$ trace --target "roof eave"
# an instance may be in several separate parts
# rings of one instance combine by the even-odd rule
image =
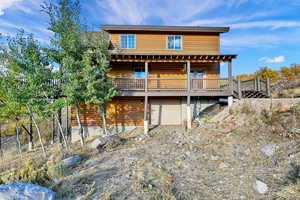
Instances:
[[[228,27],[209,27],[189,26],[150,26],[130,25],[103,25],[101,29],[108,32],[119,31],[133,31],[140,32],[144,31],[151,32],[189,32],[208,33],[224,33],[229,31],[231,29]]]

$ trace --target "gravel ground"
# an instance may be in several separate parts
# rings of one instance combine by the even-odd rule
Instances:
[[[273,135],[264,128],[253,126],[256,122],[252,120],[243,120],[243,126],[235,126],[236,118],[230,115],[237,115],[237,113],[232,114],[224,109],[223,114],[224,123],[217,122],[215,117],[200,127],[194,127],[193,131],[188,133],[182,127],[159,127],[151,131],[151,137],[140,139],[143,131],[139,129],[122,136],[136,138],[128,140],[124,145],[110,151],[102,153],[84,163],[77,172],[91,178],[95,181],[94,192],[86,197],[86,199],[300,199],[300,192],[296,190],[291,174],[295,173],[294,169],[300,166],[300,153],[296,152],[300,150],[299,139],[284,139],[278,135]],[[264,194],[257,193],[252,186],[256,180],[262,181],[268,185],[268,192]],[[267,156],[259,150],[266,144],[274,144],[279,147],[272,156]],[[218,119],[223,119],[219,114]]]
[[[285,138],[279,134],[275,134],[272,128],[263,123],[260,115],[263,110],[270,107],[270,100],[261,99],[239,101],[230,108],[226,108],[215,116],[208,116],[199,123],[194,123],[192,131],[188,132],[183,127],[173,126],[161,126],[151,130],[149,137],[143,137],[143,130],[139,129],[121,134],[125,140],[124,144],[100,153],[92,152],[93,156],[88,157],[78,166],[72,170],[72,174],[64,178],[61,183],[63,187],[58,186],[61,190],[68,189],[70,193],[70,199],[132,200],[158,200],[162,199],[169,200],[211,200],[228,199],[232,200],[249,199],[288,199],[300,199],[300,192],[296,185],[296,179],[300,180],[300,140],[296,138]],[[273,100],[272,105],[283,112],[300,100],[300,99]],[[264,194],[260,194],[252,188],[257,179],[268,185],[268,191]],[[270,156],[265,155],[260,149],[266,145],[276,145],[276,152]],[[283,115],[288,119],[292,115]]]

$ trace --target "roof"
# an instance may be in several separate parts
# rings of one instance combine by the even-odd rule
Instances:
[[[112,53],[111,56],[111,60],[116,62],[120,61],[135,62],[142,61],[158,62],[162,61],[181,62],[191,61],[192,62],[226,62],[236,58],[238,56],[234,54],[218,54],[214,55],[208,54],[160,54],[150,54],[130,53],[132,54],[126,53]]]
[[[159,26],[139,25],[103,25],[101,29],[108,32],[121,31],[130,31],[141,32],[145,31],[149,32],[182,32],[211,33],[223,33],[228,32],[230,28],[228,27],[210,27],[190,26]]]

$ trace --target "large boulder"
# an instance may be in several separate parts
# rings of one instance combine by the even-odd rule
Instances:
[[[112,136],[107,136],[95,139],[94,141],[89,144],[89,147],[93,149],[97,149],[101,151],[106,149],[109,148],[113,148],[121,144],[123,141],[121,137],[117,135],[110,135]]]
[[[56,195],[56,193],[46,188],[42,187],[38,185],[20,182],[12,182],[14,183],[4,185],[0,185],[0,199],[3,200],[54,200]]]
[[[273,144],[268,144],[266,145],[265,145],[260,149],[262,153],[263,153],[267,156],[272,156],[276,151],[279,147],[277,145]]]
[[[69,167],[74,165],[80,162],[81,160],[82,162],[82,158],[80,156],[76,155],[74,156],[72,156],[61,161],[61,164],[66,167]]]
[[[265,183],[261,181],[256,179],[255,183],[253,185],[253,189],[260,194],[264,194],[268,192],[268,187],[266,183],[265,185]]]

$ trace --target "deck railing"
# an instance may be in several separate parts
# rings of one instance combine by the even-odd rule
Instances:
[[[232,80],[228,78],[198,78],[190,77],[190,83],[187,78],[147,78],[149,79],[141,78],[115,78],[115,82],[119,91],[124,91],[157,92],[170,92],[168,91],[177,92],[192,92],[212,93],[216,94],[221,93],[225,94],[232,95],[238,98],[242,98],[242,93],[246,91],[257,91],[266,94],[266,96],[270,96],[270,89],[268,80],[262,80],[258,78],[253,79],[244,81],[233,79]],[[146,85],[146,80],[148,81]]]
[[[265,96],[269,96],[271,95],[270,84],[269,79],[265,80],[263,80],[259,78],[255,78],[250,80],[241,81],[241,91],[254,91],[261,92],[265,94],[267,95]]]
[[[223,92],[230,92],[230,82],[228,78],[190,78],[190,83],[188,83],[188,78],[148,78],[148,83],[146,84],[146,79],[142,78],[115,78],[115,82],[118,90],[123,91],[146,91],[145,86],[147,85],[147,92],[160,91],[183,91],[188,92],[188,84],[190,84],[190,88],[190,92],[208,92],[212,91]]]

